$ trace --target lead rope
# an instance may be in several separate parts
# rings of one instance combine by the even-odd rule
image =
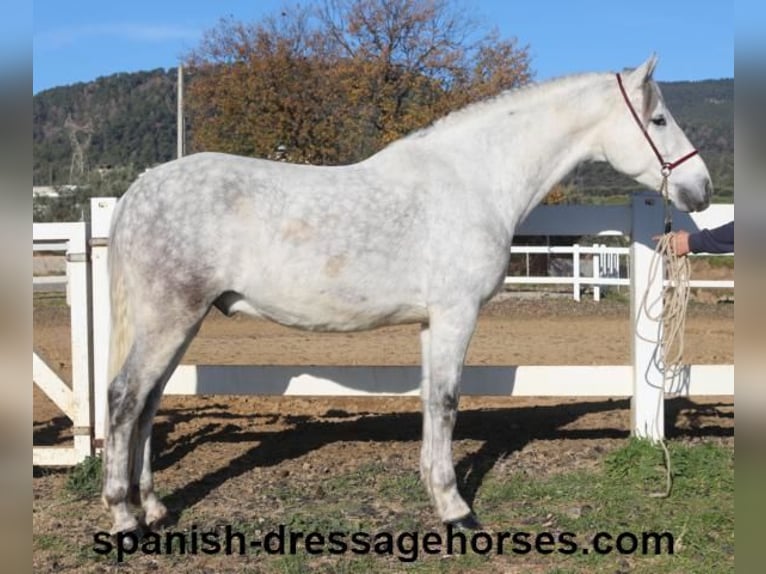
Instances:
[[[644,293],[639,313],[644,312],[649,319],[658,323],[658,338],[653,341],[644,337],[639,333],[636,324],[636,335],[644,340],[660,346],[660,356],[656,357],[657,367],[663,372],[662,393],[658,393],[658,402],[655,420],[656,425],[663,405],[664,395],[668,386],[682,370],[683,340],[686,312],[689,296],[690,265],[686,257],[679,257],[672,248],[671,215],[668,194],[668,179],[672,170],[698,154],[696,148],[672,162],[666,161],[652,139],[631,102],[626,91],[620,73],[616,77],[621,94],[631,114],[660,163],[662,178],[660,193],[664,199],[665,223],[664,234],[657,243],[650,267],[649,285],[656,279],[664,261],[667,272],[668,285],[664,281],[659,301],[663,303],[661,313],[653,312],[648,301],[648,291]],[[670,457],[665,441],[661,437],[660,442],[664,455],[666,470],[666,492],[651,493],[652,497],[667,498],[672,490],[672,477]],[[661,436],[661,429],[654,427],[656,435]]]
[[[661,350],[657,365],[663,374],[663,392],[659,394],[655,422],[658,425],[660,411],[663,407],[664,394],[668,389],[672,389],[674,381],[683,370],[684,337],[686,314],[690,293],[689,284],[691,268],[687,257],[677,255],[673,249],[671,229],[672,220],[668,194],[668,182],[669,170],[663,169],[663,178],[660,191],[664,201],[664,233],[657,243],[650,266],[649,277],[649,285],[653,284],[664,264],[667,278],[667,285],[664,281],[659,301],[663,303],[661,312],[654,311],[648,300],[648,290],[644,292],[639,310],[651,320],[658,323],[658,336],[655,341],[641,335],[636,328],[636,336],[651,343],[660,345]],[[655,492],[649,495],[654,498],[668,498],[673,486],[671,460],[664,438],[660,438],[666,471],[665,492]],[[655,434],[662,437],[661,429],[655,427]]]

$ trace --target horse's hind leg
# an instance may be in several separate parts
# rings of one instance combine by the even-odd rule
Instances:
[[[429,328],[421,334],[424,359],[421,396],[423,403],[423,439],[420,470],[422,478],[439,515],[444,522],[464,524],[468,526],[476,525],[470,508],[459,494],[452,457],[452,434],[456,418],[459,399],[459,384],[466,352],[476,323],[478,308],[468,305],[431,311]]]
[[[165,518],[167,511],[164,505],[155,494],[151,466],[151,437],[153,420],[159,407],[165,385],[200,326],[200,320],[190,331],[185,334],[185,340],[171,361],[162,378],[154,387],[149,394],[137,422],[135,442],[133,444],[130,493],[132,498],[141,505],[144,511],[144,521],[150,527],[157,525]]]
[[[153,420],[160,403],[164,384],[158,384],[151,392],[139,417],[137,424],[136,439],[133,452],[134,460],[131,472],[131,495],[136,498],[132,501],[141,505],[144,511],[144,521],[150,528],[163,520],[167,513],[165,506],[160,502],[153,489],[153,480],[151,468],[151,433]]]
[[[151,421],[157,408],[164,384],[196,331],[196,327],[204,314],[202,311],[194,316],[174,317],[158,316],[148,324],[136,326],[133,344],[122,368],[109,387],[108,394],[109,411],[108,428],[105,446],[103,498],[113,516],[113,533],[134,530],[138,524],[128,507],[131,488],[134,483],[132,474],[136,473],[141,477],[148,472],[149,482],[147,492],[152,492],[150,468],[145,459],[150,453],[147,446],[151,432]],[[152,514],[164,513],[164,507],[155,507]],[[147,497],[151,500],[161,504],[156,498]]]

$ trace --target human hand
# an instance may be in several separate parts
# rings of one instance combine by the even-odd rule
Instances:
[[[689,232],[681,230],[669,233],[670,239],[670,249],[678,256],[684,256],[688,254],[690,250],[689,245]],[[653,240],[659,240],[661,236],[654,236]]]

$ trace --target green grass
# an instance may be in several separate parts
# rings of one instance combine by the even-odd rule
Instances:
[[[35,292],[33,295],[33,307],[67,307],[66,294],[62,292]]]
[[[673,491],[668,499],[652,497],[653,493],[664,491],[665,471],[661,449],[644,441],[633,440],[625,447],[607,455],[601,472],[571,472],[536,481],[523,477],[494,477],[483,485],[477,511],[490,522],[504,524],[511,529],[527,516],[540,517],[522,528],[534,532],[554,530],[574,532],[583,543],[600,530],[616,536],[621,533],[668,532],[674,537],[674,554],[662,556],[577,554],[551,558],[551,564],[566,571],[613,572],[620,559],[628,560],[631,572],[733,572],[734,557],[733,470],[733,450],[711,445],[687,446],[673,443],[669,445],[673,475]]]
[[[43,534],[35,537],[35,548],[39,550],[43,550],[62,551],[68,549],[68,542],[59,536],[48,534]]]
[[[531,540],[543,533],[572,533],[578,545],[575,553],[515,553],[513,540],[504,543],[505,554],[427,555],[422,549],[422,535],[430,531],[446,534],[433,515],[428,499],[416,473],[409,467],[370,462],[321,481],[321,490],[282,490],[283,486],[273,485],[268,491],[286,495],[278,512],[270,512],[266,507],[259,523],[244,515],[227,520],[234,530],[261,537],[281,524],[290,532],[347,532],[390,533],[394,538],[416,529],[421,537],[417,560],[410,562],[400,560],[408,554],[397,549],[381,554],[310,555],[299,543],[297,556],[269,555],[263,552],[238,563],[244,571],[275,573],[332,572],[348,573],[413,571],[417,573],[499,572],[593,573],[732,573],[734,564],[734,448],[712,444],[669,443],[674,486],[669,499],[651,496],[665,487],[665,472],[662,449],[645,441],[632,440],[604,456],[594,470],[567,470],[545,475],[493,470],[484,477],[473,502],[477,514],[495,538],[499,532],[528,532]],[[667,554],[668,538],[661,540],[663,552],[659,555],[582,553],[582,547],[592,549],[593,536],[599,532],[635,534],[639,540],[643,532],[669,533],[673,540],[673,555]],[[100,459],[88,459],[70,472],[65,486],[70,493],[84,498],[99,493]],[[66,531],[35,535],[34,550],[51,555],[75,554],[83,540],[74,540]],[[191,521],[204,530],[221,524],[221,515],[212,509],[199,509]],[[157,556],[159,568],[193,567],[197,558],[189,556]],[[231,556],[208,557],[199,567],[228,570],[235,566]],[[81,547],[75,562],[86,568],[106,561]],[[148,561],[136,554],[126,559],[137,568]],[[188,529],[189,517],[171,530]],[[65,514],[70,503],[63,503],[59,511]]]
[[[601,299],[618,303],[624,303],[626,304],[630,302],[630,290],[627,288],[622,289],[619,287],[608,287],[602,291]]]
[[[572,471],[541,478],[520,474],[488,474],[479,490],[474,505],[479,516],[493,531],[528,532],[532,534],[570,532],[575,533],[579,551],[573,555],[529,553],[515,556],[512,543],[504,556],[484,556],[473,553],[446,559],[421,553],[414,563],[399,562],[398,553],[391,556],[366,556],[362,566],[353,555],[316,557],[302,554],[269,563],[268,572],[357,571],[383,572],[405,568],[417,572],[493,572],[529,564],[530,571],[567,573],[590,572],[701,573],[733,571],[734,558],[733,509],[733,449],[708,444],[692,445],[669,443],[674,490],[666,499],[651,496],[665,487],[665,469],[662,449],[645,441],[631,440],[626,446],[606,455],[598,471]],[[386,528],[395,535],[413,530],[423,533],[434,527],[420,522],[421,511],[430,505],[424,491],[412,469],[376,476],[376,465],[366,465],[327,482],[333,498],[347,504],[359,493],[371,489],[374,496],[401,500],[408,510]],[[345,518],[341,502],[337,506],[330,504],[322,515],[322,505],[312,504],[289,519],[290,528],[306,531],[365,529],[366,525]],[[650,536],[646,539],[649,555],[612,553],[607,555],[580,552],[598,532],[607,532],[614,536],[631,532],[641,544],[643,533],[668,533],[672,536],[673,554],[668,554],[669,536],[656,540]],[[380,524],[370,524],[369,531],[381,531]],[[661,551],[660,555],[653,555],[657,542]]]
[[[722,268],[733,269],[735,261],[734,262],[734,257],[721,255],[717,255],[715,256],[704,256],[704,260],[712,267],[717,268]]]
[[[101,488],[102,458],[94,456],[89,456],[83,461],[72,468],[67,477],[66,486],[66,490],[71,494],[77,498],[90,498],[99,495]]]

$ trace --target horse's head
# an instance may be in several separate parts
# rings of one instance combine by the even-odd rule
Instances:
[[[602,147],[605,158],[616,169],[650,188],[659,189],[664,175],[668,176],[668,196],[675,206],[682,211],[697,211],[705,209],[709,205],[713,187],[707,168],[667,108],[657,85],[651,77],[658,60],[654,55],[636,69],[617,75],[614,81],[612,112],[601,136]]]

